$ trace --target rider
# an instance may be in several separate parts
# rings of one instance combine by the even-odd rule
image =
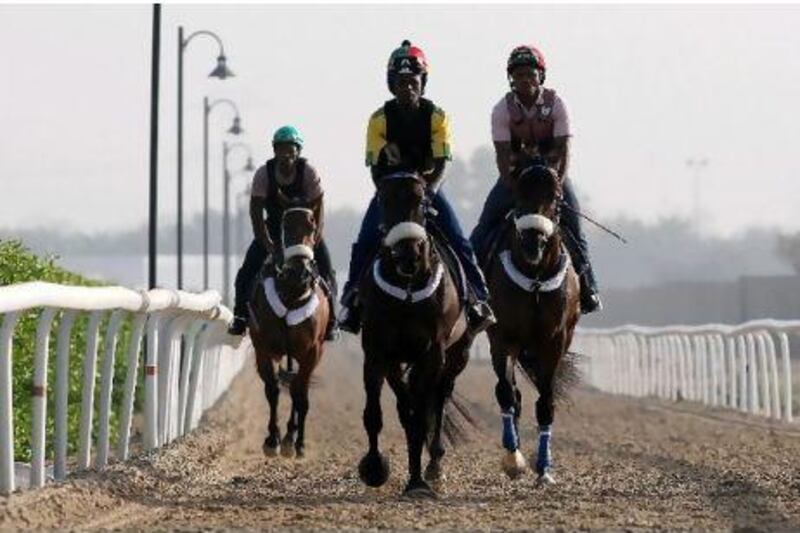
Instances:
[[[588,246],[577,213],[580,209],[568,174],[570,126],[565,101],[552,89],[544,87],[546,67],[543,54],[534,46],[520,45],[512,51],[507,62],[507,75],[512,89],[493,108],[491,119],[492,136],[496,153],[496,161],[500,177],[488,196],[479,220],[470,239],[482,263],[486,261],[492,235],[513,205],[512,188],[516,170],[537,158],[544,158],[557,172],[562,181],[565,207],[561,212],[561,226],[565,233],[565,241],[581,281],[580,303],[582,314],[590,313],[602,308],[588,251]]]
[[[274,157],[257,169],[252,182],[250,208],[250,217],[255,237],[247,251],[243,264],[237,274],[235,282],[236,293],[234,309],[234,319],[228,332],[233,335],[243,335],[247,325],[247,305],[253,282],[259,270],[268,258],[278,251],[281,241],[281,226],[284,210],[290,207],[306,207],[313,210],[317,224],[315,239],[314,255],[320,274],[328,285],[327,290],[332,302],[336,299],[336,283],[329,252],[322,236],[323,220],[323,192],[317,170],[304,158],[300,157],[304,142],[300,133],[295,127],[286,125],[275,131],[272,141]],[[331,304],[331,315],[326,334],[326,340],[336,339],[336,321]]]
[[[422,98],[427,80],[428,64],[423,51],[406,40],[390,55],[387,73],[387,85],[394,98],[388,101],[371,116],[367,130],[366,164],[370,167],[373,181],[377,184],[381,177],[392,172],[405,171],[417,172],[428,185],[428,193],[435,211],[434,221],[443,232],[461,261],[474,301],[469,306],[467,314],[470,328],[476,334],[496,321],[487,303],[488,291],[469,240],[464,236],[456,216],[440,188],[446,161],[451,159],[449,121],[445,112],[428,99]],[[377,251],[381,238],[380,222],[381,218],[377,197],[373,196],[363,220],[357,241],[353,246],[348,278],[342,299],[342,329],[357,334],[361,327],[360,308],[357,296],[357,284],[367,265],[369,258]]]

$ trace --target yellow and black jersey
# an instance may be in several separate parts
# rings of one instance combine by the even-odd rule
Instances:
[[[401,115],[396,100],[389,100],[370,117],[367,130],[366,149],[366,166],[375,166],[382,164],[381,151],[389,142],[397,144],[404,161],[407,170],[423,170],[427,160],[439,158],[451,159],[451,132],[449,119],[445,112],[424,97],[420,102],[419,111],[413,116]]]

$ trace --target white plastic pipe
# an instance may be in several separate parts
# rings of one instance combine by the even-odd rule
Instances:
[[[56,308],[44,308],[42,312],[37,326],[32,394],[32,416],[31,465],[30,486],[36,489],[45,485],[45,443],[47,379],[49,352],[49,339],[53,320],[57,312]]]
[[[764,336],[764,332],[756,332],[754,335],[756,342],[758,357],[759,372],[761,389],[761,393],[760,398],[762,403],[760,412],[767,417],[772,417],[771,404],[771,397],[769,387],[769,374],[766,343]]]
[[[144,450],[153,450],[159,446],[157,429],[158,423],[158,392],[157,379],[158,341],[160,313],[150,314],[146,327],[147,331],[144,388],[145,386],[144,439]]]
[[[98,332],[104,311],[92,311],[89,316],[89,323],[87,332],[86,349],[83,370],[83,383],[81,411],[81,416],[78,464],[78,469],[89,469],[91,461],[91,440],[94,405],[94,397],[98,341]]]
[[[739,335],[737,338],[739,385],[739,409],[747,413],[749,404],[748,386],[747,355],[746,342],[745,335]]]
[[[2,328],[0,328],[0,480],[0,494],[7,495],[14,491],[15,487],[14,466],[14,459],[12,395],[12,363],[11,358],[13,343],[13,332],[19,317],[19,312],[7,312],[3,319]]]
[[[69,369],[71,333],[78,311],[74,310],[65,310],[61,316],[59,326],[56,353],[56,374],[54,398],[55,404],[54,437],[54,480],[62,480],[66,477],[67,471],[68,443],[68,410],[69,388]]]
[[[784,421],[791,423],[793,420],[793,408],[792,377],[792,373],[790,357],[790,348],[787,334],[782,331],[779,335],[781,350],[781,355],[784,381],[783,385],[785,410],[784,411]]]
[[[109,447],[111,406],[112,402],[113,382],[118,334],[125,311],[117,310],[112,313],[105,335],[103,367],[101,374],[101,387],[99,411],[99,424],[97,442],[97,452],[95,464],[98,469],[105,467],[108,463]]]
[[[737,398],[737,385],[736,362],[736,347],[735,340],[732,336],[728,336],[726,340],[726,344],[728,376],[729,383],[728,388],[729,391],[727,405],[730,408],[734,409],[738,407]]]
[[[755,340],[752,333],[748,333],[746,337],[748,373],[749,379],[748,389],[749,395],[748,411],[752,414],[758,414],[759,399],[758,388],[758,382],[757,378],[758,374],[756,360],[756,353]]]
[[[117,454],[118,459],[124,461],[129,457],[129,443],[139,364],[139,355],[141,350],[142,338],[147,315],[139,312],[135,316],[131,329],[131,334],[127,354],[127,369],[123,399],[120,418],[119,439]]]
[[[781,419],[781,409],[780,404],[781,396],[780,391],[775,344],[771,334],[766,330],[764,334],[769,372],[771,395],[772,405],[771,414],[772,418]]]

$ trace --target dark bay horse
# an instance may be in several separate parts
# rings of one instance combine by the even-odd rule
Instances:
[[[552,483],[550,442],[554,413],[554,399],[565,392],[566,387],[576,379],[577,373],[572,356],[567,353],[579,315],[579,281],[568,254],[563,247],[559,226],[559,207],[561,200],[561,184],[556,173],[546,166],[536,164],[524,168],[519,174],[513,191],[514,207],[507,229],[500,236],[492,262],[487,269],[487,279],[497,323],[488,329],[493,366],[498,379],[496,397],[502,411],[503,433],[502,443],[507,452],[503,462],[504,471],[513,478],[521,474],[526,467],[524,458],[519,450],[518,424],[521,411],[521,394],[516,385],[514,370],[517,362],[538,389],[539,397],[536,403],[536,415],[539,431],[539,442],[534,461],[539,483]]]
[[[467,364],[472,337],[468,334],[456,282],[444,264],[425,226],[425,183],[414,173],[396,173],[383,178],[378,185],[378,196],[385,234],[381,249],[361,283],[360,290],[363,306],[362,344],[365,356],[363,371],[366,400],[363,421],[369,440],[369,449],[359,464],[359,476],[368,486],[382,486],[389,478],[389,462],[379,451],[378,437],[382,429],[381,391],[385,380],[395,393],[399,418],[405,431],[407,442],[409,477],[404,494],[413,497],[436,497],[427,481],[439,481],[442,476],[441,461],[445,452],[442,440],[442,425],[448,423],[445,405],[451,397],[456,378]],[[421,467],[421,454],[426,443],[430,459],[423,478]]]
[[[266,456],[275,456],[280,446],[282,455],[302,457],[305,451],[305,421],[309,406],[309,386],[312,374],[322,358],[325,334],[331,305],[313,260],[314,235],[317,229],[312,210],[295,206],[284,212],[282,223],[283,240],[279,263],[265,268],[267,273],[255,287],[249,316],[251,337],[256,353],[257,370],[265,385],[265,392],[270,411],[267,436],[262,446]],[[278,365],[284,355],[297,361],[299,368],[289,384],[292,406],[286,434],[282,442],[277,422],[279,391]]]

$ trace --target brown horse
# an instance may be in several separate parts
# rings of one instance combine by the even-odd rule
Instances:
[[[518,175],[513,192],[515,206],[507,228],[501,235],[487,271],[492,304],[498,323],[488,329],[493,366],[498,379],[496,397],[502,411],[503,431],[502,443],[507,452],[502,465],[512,479],[522,473],[526,465],[519,448],[518,423],[521,410],[521,396],[515,381],[514,368],[518,363],[540,392],[536,405],[536,417],[539,429],[539,443],[535,462],[539,483],[552,483],[550,442],[554,411],[554,401],[576,377],[574,361],[567,353],[579,315],[579,280],[563,247],[559,227],[559,209],[562,189],[558,176],[552,169],[542,165],[532,165],[523,169]]]
[[[362,344],[365,355],[363,372],[366,400],[363,421],[369,440],[369,450],[359,464],[360,477],[368,486],[381,486],[389,478],[389,462],[379,451],[378,438],[382,428],[381,393],[385,379],[395,393],[399,417],[407,438],[409,478],[405,490],[406,495],[414,497],[436,497],[427,481],[438,481],[442,477],[441,462],[445,452],[442,440],[442,425],[450,422],[444,407],[451,397],[456,378],[467,364],[472,337],[467,333],[465,316],[461,308],[458,286],[443,262],[426,228],[425,183],[414,173],[396,173],[383,178],[378,185],[379,204],[382,212],[382,227],[386,230],[381,249],[361,283],[360,292],[363,304],[363,321]],[[427,441],[430,459],[423,478],[421,468],[421,453]]]
[[[317,228],[312,209],[295,207],[284,211],[282,223],[283,246],[280,254],[280,263],[266,266],[264,275],[254,289],[249,319],[251,336],[256,353],[257,370],[265,385],[265,393],[270,409],[268,434],[262,446],[266,456],[276,456],[280,445],[283,456],[303,457],[305,449],[305,421],[309,406],[309,385],[312,374],[322,358],[325,334],[331,305],[313,260],[314,236]],[[292,408],[285,437],[281,443],[277,419],[279,391],[278,364],[284,355],[298,362],[299,369],[293,376],[289,385],[292,402]]]

